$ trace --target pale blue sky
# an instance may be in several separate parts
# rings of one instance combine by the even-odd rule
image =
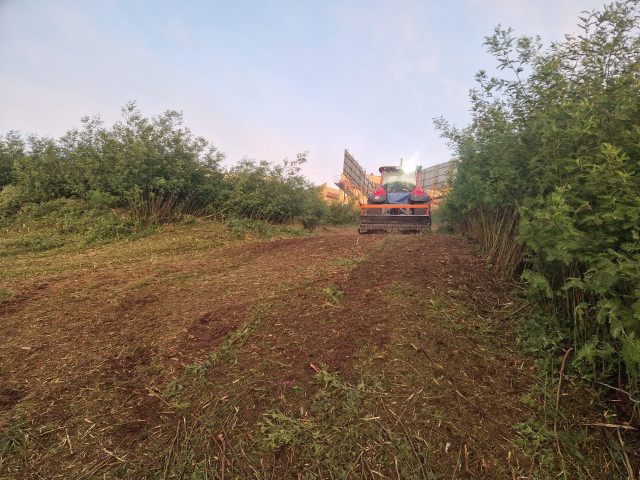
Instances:
[[[331,182],[342,170],[343,149],[347,148],[368,171],[414,156],[426,167],[449,160],[450,154],[434,129],[432,119],[440,115],[461,127],[469,122],[468,90],[474,87],[474,74],[481,69],[491,70],[496,64],[481,44],[497,24],[513,27],[518,34],[540,35],[546,45],[576,31],[579,12],[602,7],[603,0],[324,0],[251,1],[35,0],[0,0],[0,135],[12,130],[57,138],[80,123],[82,115],[100,115],[108,127],[119,118],[121,106],[134,99],[145,116],[155,116],[169,109],[183,111],[185,126],[214,143],[232,164],[245,157],[278,161],[308,150],[310,159],[303,172],[313,183]]]

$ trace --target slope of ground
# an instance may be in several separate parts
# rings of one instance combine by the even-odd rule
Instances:
[[[0,327],[0,478],[278,478],[529,478],[553,464],[553,452],[534,447],[527,435],[535,412],[520,400],[533,382],[533,362],[518,353],[508,316],[515,310],[505,289],[463,239],[437,235],[359,235],[352,229],[336,229],[311,237],[243,241],[231,238],[220,226],[200,222],[197,226],[173,227],[154,237],[76,252],[8,257],[2,260]],[[618,475],[615,466],[603,465],[597,475]]]

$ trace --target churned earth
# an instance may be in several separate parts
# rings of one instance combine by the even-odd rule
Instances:
[[[432,234],[358,235],[356,229],[331,229],[312,236],[267,239],[234,237],[221,225],[200,221],[196,225],[168,227],[155,236],[93,248],[10,256],[1,259],[0,307],[0,478],[190,478],[194,479],[379,478],[544,478],[558,463],[549,438],[530,438],[550,432],[535,429],[537,411],[527,397],[536,378],[533,360],[522,354],[513,329],[520,308],[509,285],[502,282],[465,238]],[[596,478],[616,478],[617,468],[604,462],[597,471],[570,464],[565,468]]]

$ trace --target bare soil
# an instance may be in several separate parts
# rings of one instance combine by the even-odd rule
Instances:
[[[520,400],[534,381],[533,361],[518,352],[511,314],[516,309],[510,287],[501,282],[463,238],[437,235],[358,235],[355,229],[333,229],[315,236],[264,240],[236,240],[216,227],[201,225],[168,230],[156,237],[74,252],[20,256],[5,261],[0,291],[6,292],[0,310],[0,478],[339,478],[391,478],[456,478],[524,478],[539,469],[537,451],[527,457],[520,433],[513,427],[530,419],[534,412]],[[352,466],[345,470],[338,452],[330,451],[332,420],[335,431],[363,431],[350,445]],[[336,400],[333,407],[324,408],[327,398]]]

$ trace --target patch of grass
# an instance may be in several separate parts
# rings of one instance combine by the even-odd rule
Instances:
[[[287,416],[279,411],[275,410],[266,413],[258,424],[262,436],[259,441],[260,447],[264,449],[277,449],[283,446],[296,446],[306,441],[307,431],[311,438],[316,437],[317,424],[310,420],[305,421]]]
[[[212,367],[212,361],[206,360],[198,364],[185,366],[185,374],[199,377],[203,378],[208,369]]]
[[[122,239],[134,240],[156,232],[157,224],[152,221],[144,221],[123,211],[118,212],[107,207],[95,205],[85,201],[69,199],[57,199],[45,203],[24,205],[17,214],[1,221],[5,232],[4,238],[0,240],[1,256],[21,255],[33,252],[42,252],[66,247],[73,248],[100,245]]]
[[[366,256],[361,256],[355,258],[341,257],[329,263],[332,266],[336,266],[341,267],[345,269],[348,274],[353,270],[360,264],[365,261],[370,257]]]
[[[0,460],[8,456],[25,452],[28,447],[28,438],[25,430],[26,422],[23,418],[16,418],[9,425],[3,428],[0,432]]]
[[[4,301],[8,300],[15,295],[15,293],[12,289],[6,288],[0,288],[0,303],[4,302]]]
[[[515,443],[521,450],[524,455],[531,460],[532,465],[537,465],[540,470],[547,471],[551,471],[555,468],[556,460],[553,437],[553,431],[534,417],[530,417],[526,422],[514,425],[514,429],[520,437]]]
[[[255,315],[250,321],[235,331],[227,335],[227,337],[221,346],[209,355],[209,358],[213,364],[220,363],[220,362],[232,364],[237,363],[236,351],[244,346],[260,323],[260,315]]]
[[[330,304],[336,305],[343,300],[345,292],[337,287],[332,285],[330,285],[322,289],[325,301]]]
[[[39,252],[56,249],[65,245],[64,240],[55,234],[49,235],[45,233],[32,233],[20,237],[1,241],[0,245],[2,248],[0,251],[0,256],[18,255],[33,252]]]
[[[307,478],[367,478],[375,472],[382,477],[388,475],[397,478],[438,478],[430,469],[424,452],[416,447],[416,441],[407,430],[394,421],[394,413],[378,400],[377,391],[364,382],[352,385],[344,381],[337,372],[331,372],[323,367],[315,377],[322,387],[311,401],[311,408],[307,411],[302,408],[297,414],[287,413],[277,409],[268,411],[258,423],[259,435],[257,442],[259,451],[272,451],[274,467],[279,472],[294,471]]]
[[[166,386],[161,396],[165,399],[171,399],[175,397],[180,395],[184,390],[184,386],[182,382],[178,379],[174,379]],[[185,372],[189,374],[191,372]],[[185,370],[188,368],[187,366]]]

